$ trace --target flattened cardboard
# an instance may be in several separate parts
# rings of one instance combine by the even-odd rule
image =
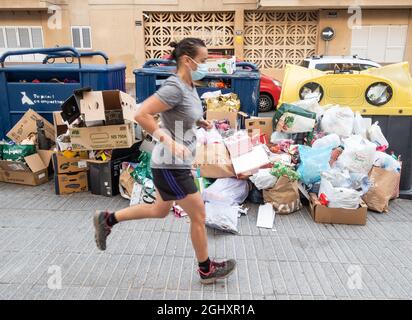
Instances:
[[[87,164],[88,156],[87,152],[79,152],[78,155],[69,158],[64,156],[63,152],[55,152],[52,157],[53,161],[53,165],[55,173],[60,174],[87,171]]]
[[[58,195],[75,193],[88,191],[88,181],[87,172],[76,172],[78,173],[64,174],[56,174],[54,178],[55,186],[55,193]]]
[[[248,133],[251,137],[256,131],[259,135],[266,134],[269,140],[273,132],[273,129],[272,118],[266,117],[261,117],[257,118],[245,119],[245,127],[247,131],[248,129]]]
[[[20,143],[30,135],[30,133],[37,132],[36,120],[41,120],[44,122],[44,126],[46,137],[50,138],[53,141],[55,141],[55,133],[54,126],[48,121],[33,110],[29,109],[10,131],[7,133],[7,137],[14,141],[16,143]]]
[[[322,223],[338,224],[361,225],[365,225],[367,220],[367,208],[366,204],[362,201],[359,208],[355,209],[329,208],[320,204],[318,198],[316,194],[310,193],[310,209],[312,217],[316,223]]]
[[[258,227],[272,229],[273,227],[275,216],[275,210],[274,212],[272,205],[269,203],[265,203],[267,204],[261,205],[259,206],[256,226]]]
[[[235,130],[237,129],[237,124],[238,114],[237,112],[221,111],[215,111],[210,110],[206,111],[206,119],[209,120],[221,120],[228,119],[230,123],[230,127]]]
[[[69,129],[73,151],[96,150],[127,148],[131,147],[135,143],[134,126],[131,122],[121,125],[91,127],[73,128]]]
[[[270,164],[270,160],[265,150],[263,145],[258,145],[253,147],[252,151],[235,158],[232,158],[233,165],[235,172],[237,176],[244,175],[251,175],[255,173],[258,169]]]

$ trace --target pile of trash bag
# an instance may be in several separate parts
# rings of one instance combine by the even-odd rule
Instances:
[[[372,210],[383,212],[388,210],[389,201],[399,196],[399,186],[401,167],[400,157],[387,153],[389,145],[378,124],[343,106],[333,105],[320,107],[315,96],[309,99],[281,105],[272,119],[274,131],[268,141],[248,130],[221,129],[222,120],[215,121],[212,129],[206,130],[201,128],[197,130],[197,150],[193,170],[196,185],[205,203],[206,215],[206,225],[211,228],[239,235],[238,219],[248,211],[243,207],[246,201],[260,205],[257,226],[271,228],[274,222],[274,214],[291,214],[301,209],[304,197],[311,201],[314,194],[323,206],[331,208],[356,209],[365,204]],[[131,165],[127,169],[133,182],[129,182],[130,198],[135,198],[137,193],[141,202],[143,193],[146,199],[151,195],[152,178],[150,170],[150,153],[142,152],[137,164]],[[178,218],[186,215],[181,207],[174,205],[173,211]],[[267,209],[269,204],[273,211],[273,219],[267,216],[271,214]],[[261,211],[266,217],[259,217]]]

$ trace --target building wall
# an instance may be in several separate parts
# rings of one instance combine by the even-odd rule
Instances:
[[[328,26],[333,27],[336,33],[335,38],[330,41],[327,54],[332,55],[350,54],[350,49],[352,37],[352,31],[348,26],[348,20],[352,14],[348,14],[347,10],[321,10],[320,14],[319,31]],[[410,24],[410,17],[412,10],[362,10],[362,25],[366,26],[371,25]],[[318,43],[318,54],[326,54],[326,42],[320,39]],[[337,18],[328,18],[327,15],[331,11],[337,12]]]
[[[58,3],[62,9],[62,29],[49,29],[47,23],[50,16],[44,8],[44,1],[32,1],[26,2],[31,9],[21,10],[16,9],[15,1],[10,2],[15,7],[0,6],[0,25],[18,25],[43,26],[44,43],[45,47],[72,45],[70,26],[91,26],[93,50],[103,50],[109,55],[111,63],[122,62],[128,66],[127,81],[134,81],[132,70],[141,66],[146,59],[145,54],[145,43],[144,26],[135,26],[136,21],[144,22],[144,12],[154,12],[177,11],[194,12],[205,11],[209,12],[230,11],[235,12],[234,29],[238,36],[234,35],[234,53],[239,58],[244,58],[245,51],[244,39],[245,23],[244,12],[248,10],[281,10],[274,7],[258,8],[258,0],[201,0],[197,1],[189,0],[91,0],[87,1],[82,0],[50,1],[48,3]],[[328,54],[342,55],[350,53],[351,39],[351,30],[347,27],[348,12],[342,9],[334,10],[319,9],[318,32],[326,26],[332,26],[336,32],[336,36],[328,45]],[[362,25],[397,24],[408,24],[408,37],[404,59],[412,63],[412,9],[369,9],[363,10]],[[274,68],[263,69],[262,71],[280,79],[283,77],[283,70]],[[316,48],[317,55],[326,53],[325,42],[318,37]],[[328,11],[337,11],[337,18],[328,18]],[[89,60],[98,63],[102,61],[97,57]],[[301,9],[308,10],[308,5]],[[290,11],[291,7],[285,9]]]

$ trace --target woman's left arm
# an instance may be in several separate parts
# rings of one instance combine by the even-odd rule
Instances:
[[[211,129],[213,126],[212,122],[208,120],[206,120],[202,118],[203,119],[199,119],[196,123],[196,125],[205,129]]]

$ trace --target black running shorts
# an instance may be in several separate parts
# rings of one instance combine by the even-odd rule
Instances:
[[[152,168],[153,182],[161,197],[164,201],[179,200],[185,198],[188,194],[192,194],[198,191],[194,181],[194,178],[192,174],[190,169],[158,169]]]

